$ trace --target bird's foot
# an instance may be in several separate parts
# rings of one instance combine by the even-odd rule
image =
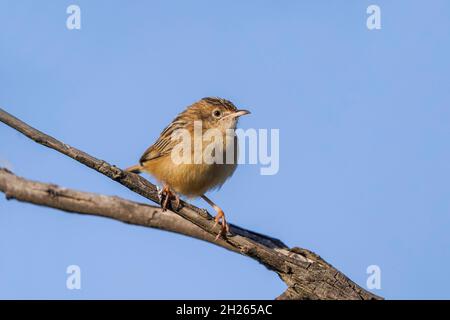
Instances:
[[[178,195],[179,194],[177,194],[171,190],[169,186],[166,185],[161,189],[158,188],[158,195],[160,202],[161,207],[163,211],[166,211],[169,205],[173,210],[178,211],[180,208],[180,199]],[[175,207],[172,206],[172,200],[175,200]]]
[[[225,238],[227,234],[230,230],[229,226],[226,220],[224,212],[221,210],[220,209],[214,219],[215,221],[213,228],[215,228],[220,222],[220,220],[222,220],[221,227],[221,229],[217,235],[215,239],[216,240],[218,240],[221,236]]]

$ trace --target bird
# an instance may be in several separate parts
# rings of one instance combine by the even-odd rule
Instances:
[[[147,173],[154,177],[163,186],[159,193],[162,210],[166,210],[170,200],[175,200],[175,206],[178,211],[180,204],[180,195],[190,198],[202,197],[216,212],[214,228],[220,223],[221,229],[217,235],[216,240],[221,236],[225,236],[230,230],[223,210],[206,195],[208,191],[220,188],[233,174],[237,167],[238,140],[235,132],[239,118],[251,112],[244,109],[239,109],[229,100],[217,97],[205,97],[193,103],[180,113],[174,119],[160,134],[158,139],[143,153],[138,164],[127,168],[126,171],[138,174]],[[192,147],[183,149],[178,155],[187,156],[188,161],[174,161],[174,155],[179,152],[180,140],[176,138],[178,131],[189,135],[186,140]],[[199,162],[196,156],[197,150],[204,147],[205,141],[213,146],[209,150],[213,161],[205,161],[202,156]],[[201,139],[195,137],[196,126],[201,128]],[[212,135],[209,138],[208,132],[215,132],[217,136]]]

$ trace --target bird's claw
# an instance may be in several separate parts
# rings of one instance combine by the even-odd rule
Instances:
[[[225,238],[226,238],[227,233],[231,232],[228,224],[226,221],[225,216],[223,212],[219,212],[214,219],[215,221],[213,228],[214,229],[220,222],[220,220],[222,220],[221,227],[221,229],[217,235],[215,239],[217,241],[221,236]]]
[[[169,205],[170,207],[176,211],[180,210],[181,205],[180,203],[180,199],[178,195],[172,191],[170,189],[168,186],[165,186],[161,189],[157,188],[158,192],[158,195],[160,202],[161,207],[163,211],[166,211]],[[172,207],[171,202],[174,198],[175,202],[175,207]]]

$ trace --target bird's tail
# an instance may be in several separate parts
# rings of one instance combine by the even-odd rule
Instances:
[[[125,171],[134,173],[138,174],[142,172],[143,169],[142,166],[138,164],[139,165],[135,165],[130,167],[126,169],[125,170]]]

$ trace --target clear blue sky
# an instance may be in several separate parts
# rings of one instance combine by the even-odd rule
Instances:
[[[280,172],[274,176],[260,176],[258,166],[242,165],[220,191],[209,194],[224,208],[231,222],[275,236],[292,246],[301,246],[315,251],[361,285],[365,287],[367,265],[380,265],[382,289],[373,291],[388,298],[450,298],[450,58],[450,2],[444,1],[243,1],[0,1],[0,106],[38,128],[70,144],[121,167],[132,165],[165,125],[185,106],[204,96],[222,96],[253,112],[240,123],[243,128],[280,128]],[[75,215],[0,198],[0,298],[274,298],[286,288],[276,275],[250,259],[189,238],[100,218]],[[122,186],[53,151],[38,145],[0,124],[0,162],[9,164],[16,175],[69,187],[146,201]],[[381,7],[382,30],[370,31],[366,28],[366,7],[373,2]],[[75,3],[81,7],[82,30],[66,30],[66,6]],[[82,290],[66,290],[66,266],[73,264],[81,266]]]

